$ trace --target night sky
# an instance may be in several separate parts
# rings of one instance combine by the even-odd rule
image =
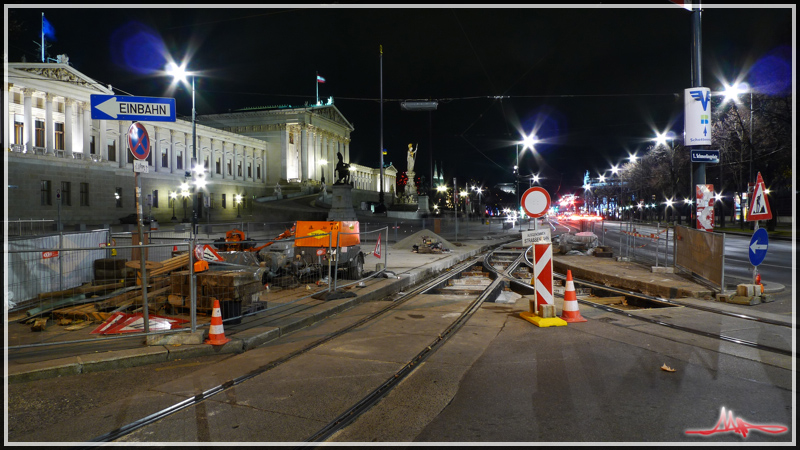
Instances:
[[[550,194],[564,194],[581,185],[586,170],[594,177],[638,151],[640,155],[658,130],[683,134],[683,90],[692,86],[691,71],[692,13],[665,0],[654,7],[542,7],[366,8],[334,5],[267,9],[249,5],[224,9],[156,8],[146,5],[106,8],[52,8],[7,6],[7,60],[39,62],[41,12],[56,31],[48,55],[67,54],[74,68],[115,89],[115,93],[176,98],[179,117],[191,118],[191,92],[184,87],[170,88],[171,78],[161,74],[168,57],[180,61],[191,55],[188,69],[201,72],[197,85],[197,115],[225,112],[246,107],[315,103],[316,73],[327,80],[318,86],[321,99],[334,98],[335,105],[353,125],[350,161],[377,168],[380,154],[380,89],[383,84],[383,146],[389,151],[386,160],[403,172],[407,143],[420,144],[416,172],[429,175],[432,144],[434,161],[443,161],[447,181],[473,179],[486,185],[513,181],[516,147],[524,132],[537,134],[536,156],[526,151],[520,156],[523,175],[539,173]],[[724,80],[742,79],[758,86],[753,74],[775,55],[792,55],[794,21],[792,8],[720,8],[704,5],[702,16],[702,85],[718,92]],[[432,113],[401,111],[400,100],[438,99],[438,109]],[[757,72],[774,72],[772,65]]]

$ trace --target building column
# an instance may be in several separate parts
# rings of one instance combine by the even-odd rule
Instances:
[[[32,152],[35,143],[34,136],[34,121],[32,115],[32,99],[33,89],[24,88],[23,91],[24,98],[23,102],[24,108],[24,133],[25,139],[24,146],[26,152]]]
[[[107,159],[107,121],[103,119],[98,121],[99,131],[98,141],[95,144],[95,150],[97,155],[104,159]]]
[[[88,158],[90,153],[91,140],[92,134],[92,121],[90,111],[91,106],[89,102],[83,102],[80,110],[82,114],[83,126],[82,138],[83,142],[83,149],[82,147],[83,158]]]
[[[126,168],[127,166],[128,151],[127,146],[127,131],[131,123],[124,121],[118,121],[118,134],[114,151],[116,156],[119,168]],[[107,153],[107,143],[103,150]]]
[[[64,147],[66,157],[71,159],[73,154],[73,110],[74,100],[66,98],[65,101],[65,109],[64,132]]]
[[[267,172],[267,156],[268,156],[266,148],[265,149],[261,149],[262,167],[262,184],[266,185],[267,179],[268,179]],[[266,142],[264,145],[267,146]]]
[[[345,162],[350,163],[350,159],[349,142],[348,140],[345,140],[344,145],[344,156]]]
[[[44,154],[54,156],[54,135],[53,110],[53,100],[56,95],[49,93],[45,93],[45,146],[46,150]]]
[[[228,160],[227,152],[226,143],[223,143],[222,150],[221,161],[222,167],[222,176],[223,180],[228,179],[229,176],[227,172],[227,158]]]
[[[159,172],[163,170],[163,161],[162,159],[163,145],[161,142],[162,130],[163,129],[157,126],[154,126],[154,131],[155,143],[154,147],[152,151],[154,152],[153,159],[154,172]]]

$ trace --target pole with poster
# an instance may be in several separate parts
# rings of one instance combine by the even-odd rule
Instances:
[[[758,172],[756,182],[747,212],[746,221],[754,221],[754,236],[759,228],[759,220],[768,220],[772,219],[772,212],[768,200],[766,187],[760,172]],[[753,274],[752,283],[757,285],[758,272],[757,265],[753,265]]]

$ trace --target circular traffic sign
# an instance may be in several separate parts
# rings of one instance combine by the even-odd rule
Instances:
[[[537,218],[545,215],[550,208],[551,202],[550,196],[546,190],[540,187],[533,187],[524,192],[521,201],[521,206],[527,215],[532,218]]]
[[[150,142],[148,133],[144,126],[138,122],[133,122],[129,128],[128,133],[128,143],[130,151],[135,158],[139,160],[144,160],[149,156],[150,150]]]
[[[762,263],[766,255],[768,248],[768,234],[765,228],[759,228],[754,233],[749,244],[748,251],[749,260],[753,266],[757,266]]]

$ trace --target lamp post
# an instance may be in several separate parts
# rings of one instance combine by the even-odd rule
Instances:
[[[519,178],[520,174],[519,163],[519,154],[520,156],[519,145],[522,144],[523,146],[522,152],[529,148],[533,152],[535,152],[535,146],[539,141],[537,137],[533,134],[528,135],[523,135],[523,139],[516,144],[516,159],[517,165],[514,167],[516,175],[516,181],[515,190],[517,194],[517,205],[516,209],[517,213],[521,213],[521,209],[519,188]]]
[[[189,184],[184,182],[181,186],[181,192],[180,194],[183,199],[183,209],[184,213],[182,223],[184,223],[188,222],[187,218],[186,217],[186,200],[191,194],[189,191]]]
[[[177,219],[175,213],[175,202],[177,198],[177,192],[174,191],[169,194],[171,200],[172,206],[172,210],[173,214],[171,219],[174,223]]]
[[[666,145],[666,141],[669,140],[671,145],[670,146],[670,186],[671,190],[670,194],[673,199],[675,195],[675,185],[674,162],[674,133],[670,131],[666,133],[658,133],[654,139],[656,142],[656,147],[663,144],[667,149]],[[667,222],[671,221],[672,218],[671,215]],[[670,213],[673,211],[670,209]]]
[[[192,158],[190,163],[190,167],[192,179],[192,194],[193,196],[192,217],[191,221],[192,225],[192,234],[194,234],[198,219],[197,214],[199,198],[199,192],[197,192],[195,175],[197,168],[196,133],[195,81],[195,75],[190,73],[185,70],[185,64],[180,66],[172,62],[167,71],[176,81],[187,82],[186,77],[191,75],[192,101]]]

